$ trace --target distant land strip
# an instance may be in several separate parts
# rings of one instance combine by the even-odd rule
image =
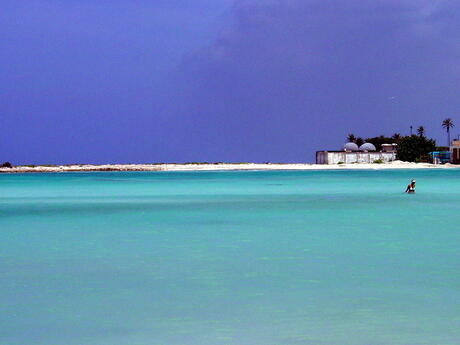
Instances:
[[[436,165],[428,163],[415,163],[409,162],[395,161],[388,163],[372,163],[326,165],[299,163],[199,163],[186,163],[176,164],[172,163],[162,164],[115,164],[93,165],[86,164],[60,165],[26,165],[7,167],[0,167],[0,173],[49,173],[74,172],[141,171],[217,171],[240,170],[346,170],[369,169],[373,170],[388,169],[407,169],[434,168],[439,169],[460,168],[459,165],[446,164],[442,165]]]

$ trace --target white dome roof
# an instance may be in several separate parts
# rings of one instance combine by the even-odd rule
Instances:
[[[349,142],[347,143],[343,146],[343,148],[346,152],[347,151],[358,151],[359,149],[358,145],[356,143],[352,142]]]
[[[359,150],[364,151],[376,151],[376,147],[371,143],[365,143],[359,147]]]

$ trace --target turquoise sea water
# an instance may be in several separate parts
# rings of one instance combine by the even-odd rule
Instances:
[[[460,170],[398,170],[390,171],[223,172],[140,173],[85,173],[0,175],[0,345],[189,345],[379,345],[460,344]],[[417,178],[417,195],[407,195],[402,192],[411,178]]]

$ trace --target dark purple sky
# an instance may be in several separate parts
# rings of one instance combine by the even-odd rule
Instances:
[[[295,162],[312,161],[316,150],[340,148],[349,132],[364,136],[409,132],[409,126],[424,125],[428,134],[444,145],[446,140],[440,124],[444,118],[451,117],[458,122],[453,134],[460,133],[460,1],[441,0],[96,0],[3,0],[0,13],[0,161],[10,160],[14,163],[75,163],[222,161],[250,161]]]

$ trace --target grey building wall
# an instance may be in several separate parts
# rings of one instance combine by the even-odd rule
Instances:
[[[377,160],[380,160],[384,162],[390,162],[396,160],[396,152],[344,152],[337,151],[318,151],[316,154],[316,164],[337,164],[341,162],[346,164],[355,163],[372,163]]]

